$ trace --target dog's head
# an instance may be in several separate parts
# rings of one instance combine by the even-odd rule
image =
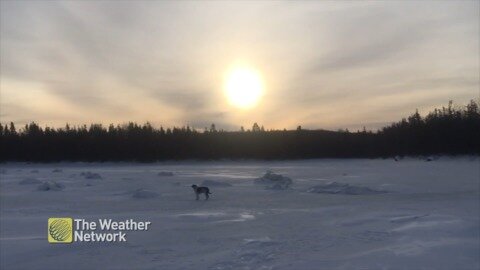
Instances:
[[[197,185],[192,185],[191,187],[194,189],[198,188],[197,187]]]

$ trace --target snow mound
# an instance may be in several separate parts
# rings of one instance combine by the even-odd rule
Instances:
[[[96,173],[94,173],[87,171],[88,172],[83,172],[79,175],[83,176],[86,179],[102,179],[102,176],[100,174]]]
[[[437,156],[425,156],[427,157],[423,157],[422,159],[427,162],[430,162],[439,160],[439,157]]]
[[[64,189],[65,188],[63,184],[58,183],[54,181],[48,181],[44,182],[37,187],[37,190],[42,191],[51,191],[49,190],[55,191],[59,191]]]
[[[244,238],[243,242],[245,246],[249,246],[253,248],[259,249],[260,248],[264,248],[278,244],[275,240],[274,242],[270,237],[266,236],[265,237],[245,239]]]
[[[415,221],[421,218],[429,216],[429,214],[426,214],[422,215],[412,215],[396,217],[390,219],[390,222],[393,223],[403,223],[408,222]]]
[[[176,216],[180,218],[195,219],[215,219],[227,217],[231,216],[222,211],[218,212],[215,212],[206,211],[202,212],[197,212],[189,213],[177,214]]]
[[[244,242],[245,244],[256,243],[272,242],[272,239],[270,237],[266,236],[265,237],[255,238],[248,239],[244,239]]]
[[[385,193],[385,191],[374,190],[367,187],[355,186],[344,183],[331,182],[326,184],[314,186],[308,189],[307,192],[312,193],[321,193],[336,194],[359,195],[365,195]]]
[[[160,172],[156,175],[161,176],[174,176],[173,172],[163,171]]]
[[[138,199],[145,199],[157,197],[159,194],[153,191],[142,189],[138,189],[133,192],[132,197]]]
[[[212,180],[206,180],[201,183],[202,186],[206,186],[223,187],[230,187],[233,185],[229,183],[216,181]]]
[[[284,176],[280,174],[276,174],[269,170],[261,177],[254,180],[255,185],[256,184],[265,184],[267,189],[280,190],[288,189],[289,187],[293,182],[289,177]]]
[[[26,178],[19,182],[20,185],[39,184],[42,183],[40,180],[33,178]]]

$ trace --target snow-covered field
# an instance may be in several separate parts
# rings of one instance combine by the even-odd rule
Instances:
[[[0,269],[480,269],[480,158],[468,157],[455,158],[443,157],[431,162],[413,158],[400,160],[353,160],[173,162],[147,164],[117,163],[65,163],[43,164],[9,163],[0,165]],[[117,221],[129,219],[152,222],[149,231],[130,232],[126,243],[91,243],[51,244],[47,243],[47,221],[48,217],[69,217],[90,219],[111,218]],[[191,184],[201,185],[205,180],[213,194],[208,202],[203,199],[196,201]]]

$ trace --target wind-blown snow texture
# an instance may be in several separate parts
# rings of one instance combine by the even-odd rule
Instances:
[[[320,160],[269,162],[264,161],[226,162],[171,162],[151,164],[108,163],[0,164],[0,269],[7,269],[474,269],[479,269],[480,244],[479,233],[480,159],[471,157],[459,158],[442,157],[431,162],[415,159],[391,160]],[[47,221],[48,217],[70,217],[91,220],[102,218],[143,220],[152,222],[150,230],[145,232],[129,232],[127,243],[95,243],[47,244]],[[292,180],[287,189],[267,189],[262,185],[255,184],[255,179],[263,177],[268,170]],[[230,187],[211,186],[211,199],[196,201],[191,185],[204,182],[213,181],[230,184]],[[158,171],[173,172],[171,177],[158,177]]]

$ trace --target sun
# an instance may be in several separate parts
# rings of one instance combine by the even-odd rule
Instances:
[[[229,103],[237,107],[245,109],[251,108],[255,106],[259,101],[263,93],[263,83],[259,72],[254,69],[246,67],[238,67],[233,69],[227,74],[225,82],[225,90]]]

